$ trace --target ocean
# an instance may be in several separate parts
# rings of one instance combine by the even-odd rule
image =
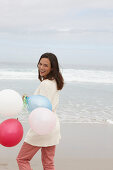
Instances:
[[[63,89],[60,93],[60,102],[57,111],[57,113],[62,123],[69,123],[73,122],[78,123],[84,122],[82,123],[113,123],[113,69],[109,67],[85,66],[77,66],[72,65],[61,68],[61,71],[63,75],[65,82],[64,88]],[[38,74],[37,69],[38,68],[33,65],[31,65],[26,63],[25,65],[21,64],[13,63],[14,64],[5,63],[1,63],[0,66],[0,90],[7,89],[11,89],[17,91],[20,95],[24,95],[25,94],[29,96],[32,95],[35,90],[38,86],[40,82],[39,82],[37,74]],[[28,114],[24,107],[23,112],[16,116],[17,117],[23,121],[27,121],[28,115]],[[2,116],[0,114],[0,120],[7,119]]]

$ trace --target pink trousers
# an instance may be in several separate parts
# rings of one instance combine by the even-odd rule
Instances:
[[[37,152],[40,148],[41,150],[41,157],[43,168],[43,170],[55,170],[54,164],[54,160],[55,150],[56,146],[54,145],[55,146],[43,147],[33,146],[25,142],[24,142],[19,153],[17,157],[17,161],[19,168],[19,170],[34,170],[31,167],[29,161],[30,163],[30,161]]]

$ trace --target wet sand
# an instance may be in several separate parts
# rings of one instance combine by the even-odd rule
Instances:
[[[62,138],[59,145],[57,145],[57,147],[55,159],[56,170],[113,170],[113,125],[111,124],[101,124],[81,123],[61,123],[61,130]],[[20,148],[22,144],[23,140],[17,145],[17,146],[9,148],[4,147],[0,145],[0,170],[18,170],[18,167],[16,161],[16,157]],[[33,170],[40,170],[44,169],[42,167],[40,155],[40,150],[34,157],[31,162],[31,167],[32,165]],[[29,128],[27,123],[22,123],[24,128],[24,136]]]

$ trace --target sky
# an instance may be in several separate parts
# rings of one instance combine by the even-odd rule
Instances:
[[[43,53],[48,52],[53,52],[58,58],[61,64],[89,65],[107,65],[113,66],[113,0],[18,0],[0,0],[0,62],[6,62],[35,63]]]

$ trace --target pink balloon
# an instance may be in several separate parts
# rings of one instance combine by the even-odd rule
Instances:
[[[0,144],[7,147],[11,147],[17,145],[21,140],[23,136],[23,128],[20,122],[16,119],[8,119],[4,121],[0,124]]]
[[[34,109],[31,113],[29,117],[29,122],[30,126],[37,134],[41,135],[45,135],[51,132],[55,126],[56,124],[56,117],[54,113],[48,109],[46,108],[38,108]]]

